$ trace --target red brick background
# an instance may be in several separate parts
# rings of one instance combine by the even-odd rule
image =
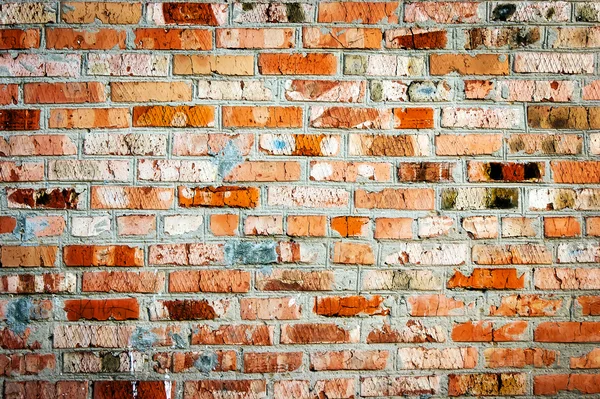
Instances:
[[[6,399],[244,399],[496,396],[600,396],[600,77],[600,3],[592,1],[509,1],[201,2],[77,2],[4,0],[0,4],[0,393]]]

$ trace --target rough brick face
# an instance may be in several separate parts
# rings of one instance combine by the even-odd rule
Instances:
[[[596,397],[600,395],[600,266],[600,5],[597,1],[391,0],[264,1],[0,0],[0,397],[10,399],[278,399],[430,397]]]

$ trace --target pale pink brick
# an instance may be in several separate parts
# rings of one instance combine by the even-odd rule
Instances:
[[[471,216],[463,219],[462,226],[469,236],[474,239],[494,239],[498,237],[498,218],[495,216]]]
[[[465,81],[465,97],[469,99],[486,99],[496,101],[512,101],[535,102],[567,102],[572,100],[576,84],[572,81],[564,81],[558,80],[554,81],[544,80],[508,80],[504,81]]]
[[[111,218],[108,216],[91,216],[89,217],[72,217],[71,222],[71,234],[76,237],[95,237],[111,231]]]
[[[186,235],[190,233],[197,233],[201,232],[201,228],[203,224],[203,217],[196,215],[175,215],[171,216],[165,216],[163,224],[164,228],[164,233],[168,235],[176,236],[181,235]]]
[[[152,215],[127,215],[117,217],[117,230],[119,235],[131,236],[140,235],[147,235],[156,232],[156,216]]]
[[[313,101],[336,102],[348,102],[352,103],[359,102],[363,102],[365,97],[365,89],[366,85],[364,81],[335,81],[313,80],[287,80],[285,83],[285,96],[287,100],[294,101]]]
[[[175,132],[173,135],[173,154],[179,156],[192,156],[215,155],[219,154],[228,146],[233,146],[233,150],[240,153],[240,155],[249,155],[254,141],[254,136],[250,134],[229,135],[225,134],[203,134],[181,133]]]
[[[338,161],[328,162],[321,162],[313,161],[310,165],[310,179],[317,181],[336,181],[349,182],[372,181],[390,181],[391,177],[391,164],[387,163],[351,162]]]
[[[27,240],[36,237],[49,237],[62,235],[65,229],[66,224],[64,218],[61,216],[35,216],[26,218],[25,223],[25,235],[24,239]]]
[[[444,24],[451,23],[476,23],[482,21],[485,15],[485,4],[477,2],[460,2],[438,1],[429,1],[425,2],[414,2],[406,4],[405,8],[404,17],[404,22],[435,22]]]
[[[421,238],[430,238],[434,237],[447,236],[454,227],[454,221],[451,217],[443,216],[434,216],[430,217],[419,218],[418,223],[418,236]]]
[[[258,101],[267,101],[272,99],[273,93],[273,82],[261,80],[240,80],[238,81],[200,80],[197,82],[198,94],[198,98],[202,99],[219,100],[235,100]]]
[[[296,320],[301,318],[301,307],[296,298],[292,297],[284,297],[282,298],[244,298],[240,299],[240,317],[244,320]]]
[[[283,217],[280,215],[276,215],[274,216],[248,216],[244,222],[244,235],[279,235],[283,234]]]
[[[166,55],[154,54],[99,54],[90,53],[88,55],[87,74],[94,75],[125,76],[167,76],[170,57]]]
[[[80,55],[70,54],[43,55],[33,54],[18,54],[14,55],[8,53],[4,54],[0,54],[0,76],[19,77],[80,77],[81,59]]]
[[[43,162],[20,162],[0,161],[0,182],[14,182],[37,181],[44,180],[44,166]]]
[[[383,54],[375,54],[373,55],[346,55],[344,58],[344,73],[348,75],[386,76],[422,76],[425,72],[425,62],[422,57],[412,56],[402,56]]]
[[[590,74],[594,72],[594,55],[582,53],[528,53],[519,53],[515,55],[514,64],[514,70],[518,73],[541,73],[564,74]]]
[[[443,108],[441,123],[442,127],[481,129],[519,129],[524,127],[524,113],[522,108]]]
[[[600,80],[596,80],[588,83],[583,87],[583,93],[582,98],[585,100],[600,100]]]
[[[170,160],[140,160],[138,164],[138,176],[139,180],[159,181],[190,182],[211,182],[216,180],[218,168],[215,163],[207,160],[188,161]]]
[[[297,186],[278,186],[268,188],[268,205],[273,206],[296,207],[319,208],[346,207],[349,201],[349,192],[343,189]]]

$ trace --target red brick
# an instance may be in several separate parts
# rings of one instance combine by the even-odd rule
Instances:
[[[303,354],[302,352],[277,352],[251,353],[246,352],[243,357],[244,361],[244,373],[283,373],[296,371],[301,367]]]
[[[1,268],[30,267],[55,267],[58,249],[56,246],[11,246],[5,245],[0,248],[0,262]]]
[[[16,131],[35,130],[39,130],[40,126],[40,110],[16,109],[5,109],[0,111],[0,131]]]
[[[94,391],[94,399],[109,399],[118,397],[125,399],[167,399],[175,395],[176,389],[176,381],[170,381],[168,385],[163,381],[95,381],[93,389]]]
[[[134,30],[134,43],[137,49],[156,50],[212,50],[212,34],[209,30],[199,29],[181,29],[139,28]]]
[[[192,332],[191,345],[243,345],[268,346],[273,344],[273,338],[274,330],[273,326],[261,325],[245,325],[237,324],[235,325],[222,325],[216,328],[212,328],[206,325],[200,325]]]
[[[24,86],[24,103],[48,104],[75,103],[98,103],[106,101],[105,90],[104,85],[99,82],[84,82],[80,83],[74,82],[68,82],[64,83],[26,83]]]
[[[38,48],[40,44],[40,32],[36,29],[0,29],[0,50],[12,50],[23,49]]]
[[[9,381],[4,385],[4,393],[7,398],[23,399],[36,398],[78,399],[86,399],[88,396],[88,382],[82,381],[60,381],[56,382],[40,381],[27,381],[23,382]]]
[[[600,376],[596,374],[547,374],[534,376],[534,395],[556,395],[562,392],[575,392],[576,395],[600,394]]]
[[[258,189],[254,187],[225,186],[215,187],[199,187],[195,188],[179,187],[179,205],[182,207],[231,207],[254,208],[258,205],[260,193]]]
[[[389,352],[384,350],[346,350],[334,352],[321,352],[311,353],[310,360],[310,369],[314,371],[356,370],[382,370],[386,368],[389,356]]]
[[[534,340],[537,342],[552,342],[573,343],[596,342],[600,342],[600,322],[584,322],[572,321],[570,322],[542,322],[535,328],[534,335]]]
[[[4,105],[17,104],[19,98],[19,94],[18,85],[14,84],[0,84],[0,105]]]
[[[101,50],[124,49],[126,46],[126,31],[122,30],[107,29],[103,28],[93,30],[89,30],[66,28],[46,28],[46,48],[51,49],[91,50]]]
[[[63,248],[63,259],[66,266],[122,266],[126,267],[139,266],[143,266],[144,262],[144,253],[142,248],[123,245],[102,246],[86,245],[70,245]]]
[[[68,321],[87,320],[97,320],[101,321],[112,320],[126,320],[139,318],[139,307],[137,299],[133,298],[126,298],[122,299],[80,299],[66,300],[64,303],[64,309],[67,315]]]
[[[245,271],[237,270],[211,270],[189,271],[181,270],[183,271],[174,271],[169,274],[169,292],[219,292],[224,293],[231,292],[235,293],[244,292],[248,292],[250,288],[250,273]]]

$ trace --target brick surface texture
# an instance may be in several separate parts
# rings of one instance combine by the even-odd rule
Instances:
[[[600,5],[598,1],[387,0],[337,1],[112,0],[108,1],[0,0],[0,397],[8,399],[328,399],[415,397],[600,397]]]

